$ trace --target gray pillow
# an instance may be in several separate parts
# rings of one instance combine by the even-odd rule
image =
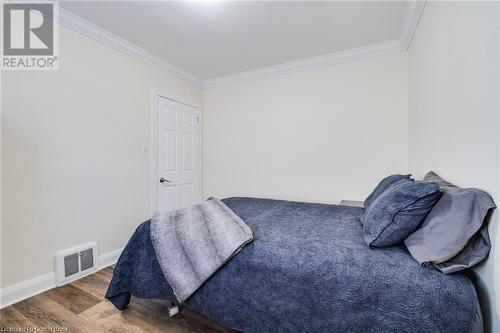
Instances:
[[[392,185],[380,195],[375,200],[365,212],[364,218],[363,235],[366,242],[369,246],[380,247],[385,247],[395,245],[401,242],[417,228],[427,215],[438,200],[440,195],[439,190],[439,185],[435,183],[409,180],[404,179]]]
[[[379,196],[392,185],[397,182],[401,180],[408,179],[410,179],[411,175],[412,174],[403,175],[399,174],[395,174],[386,177],[381,180],[369,196],[365,199],[364,204],[364,209],[368,209],[375,199]]]
[[[424,176],[423,181],[429,182],[433,182],[438,183],[441,189],[442,189],[451,188],[449,187],[457,188],[457,186],[445,180],[435,173],[436,172],[430,171]]]
[[[490,195],[481,190],[472,188],[462,189],[444,180],[433,172],[429,172],[424,178],[424,182],[431,181],[439,184],[443,195],[426,218],[419,229],[409,236],[404,243],[411,254],[420,264],[428,266],[432,265],[444,273],[451,273],[471,267],[483,260],[488,254],[491,246],[485,220],[487,213],[496,207]]]

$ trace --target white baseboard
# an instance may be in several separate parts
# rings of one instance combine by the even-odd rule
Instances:
[[[54,272],[50,272],[22,282],[5,288],[0,289],[0,309],[16,303],[23,300],[48,290],[54,288],[56,285]],[[99,270],[114,264],[116,263],[123,249],[123,248],[115,250],[99,256]]]
[[[0,289],[0,308],[8,306],[35,295],[55,287],[55,272],[44,274],[36,277],[32,279],[27,280],[9,287]]]
[[[120,248],[120,249],[115,250],[104,254],[99,256],[99,269],[103,269],[104,268],[112,265],[116,263],[122,252],[124,248]]]

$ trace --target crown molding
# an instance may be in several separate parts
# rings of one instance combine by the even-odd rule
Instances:
[[[242,82],[274,76],[308,70],[320,67],[359,60],[392,53],[407,50],[410,44],[425,5],[425,0],[413,1],[415,0],[409,0],[404,11],[399,33],[396,39],[383,42],[349,50],[341,51],[326,55],[309,58],[296,61],[258,69],[205,80],[202,88],[213,88]]]
[[[373,57],[407,50],[410,44],[425,5],[426,0],[409,0],[404,12],[398,36],[396,39],[352,49],[281,64],[205,80],[177,66],[162,59],[139,47],[107,31],[80,17],[62,8],[59,8],[59,22],[63,25],[98,41],[106,45],[144,62],[152,66],[201,88],[212,88],[258,79],[297,72],[342,63],[360,60]]]
[[[204,82],[203,88],[212,88],[258,79],[297,72],[336,64],[354,61],[373,57],[401,51],[405,50],[398,39],[388,41],[348,50],[336,52],[334,53],[281,64],[244,72],[206,80]]]
[[[405,49],[408,49],[417,27],[419,21],[425,6],[426,0],[420,1],[409,1],[404,12],[403,17],[401,24],[398,38]]]
[[[160,58],[129,42],[107,31],[84,19],[64,9],[59,7],[59,23],[71,29],[96,40],[112,48],[122,52],[130,56],[146,63],[156,68],[201,88],[203,85],[203,80],[195,75],[179,67]]]

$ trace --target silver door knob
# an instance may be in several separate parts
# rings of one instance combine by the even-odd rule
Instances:
[[[160,183],[166,183],[164,182],[170,183],[171,181],[162,177],[161,179],[160,177]]]

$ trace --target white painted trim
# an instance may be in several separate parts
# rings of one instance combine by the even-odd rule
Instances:
[[[419,21],[425,6],[426,1],[425,0],[421,1],[408,1],[403,17],[400,28],[399,36],[398,38],[401,44],[405,49],[409,48],[411,41],[415,32]]]
[[[200,190],[199,197],[201,203],[204,200],[203,195],[203,162],[203,111],[202,113],[203,108],[201,104],[198,109],[198,113],[199,121],[197,125],[199,126],[199,153],[198,160],[199,178],[198,178],[200,183],[199,186],[199,192]],[[202,99],[203,101],[203,96]]]
[[[196,101],[190,99],[185,97],[166,90],[157,88],[155,91],[156,96],[160,96],[183,104],[197,108],[199,111],[201,108],[201,104]]]
[[[202,79],[191,73],[171,63],[166,61],[139,47],[109,32],[86,20],[62,8],[59,8],[59,23],[69,28],[94,39],[108,46],[144,62],[167,73],[186,81],[198,87],[202,87]]]
[[[119,248],[119,249],[109,252],[99,256],[99,269],[102,269],[112,265],[116,263],[124,249],[125,248]]]
[[[186,81],[200,88],[211,88],[279,75],[312,69],[320,67],[364,59],[406,50],[410,44],[425,5],[425,0],[410,0],[403,15],[398,38],[391,40],[358,48],[336,52],[334,53],[282,64],[205,80],[175,65],[160,58],[137,46],[105,30],[82,18],[62,8],[59,9],[59,20],[61,24],[126,54]]]
[[[8,306],[56,287],[55,272],[50,272],[22,282],[2,289],[0,289],[0,309]],[[116,263],[124,248],[122,248],[115,250],[99,256],[99,270]],[[95,272],[95,270],[85,275],[72,280],[73,281]]]
[[[159,89],[153,89],[152,100],[150,130],[150,215],[152,216],[157,212],[158,204],[158,192],[157,177],[158,155],[157,151],[158,125],[158,101]]]
[[[34,278],[6,288],[0,289],[0,308],[3,308],[45,291],[51,289],[55,287],[55,273],[53,272],[38,276]]]
[[[158,209],[158,172],[157,168],[158,162],[158,97],[162,97],[187,105],[191,106],[197,109],[197,115],[200,120],[197,126],[199,126],[199,152],[198,161],[200,189],[199,198],[202,199],[202,174],[201,170],[202,148],[202,104],[184,97],[162,89],[157,88],[153,90],[152,97],[150,139],[150,212],[152,216]]]
[[[247,81],[302,71],[342,63],[360,60],[373,57],[407,50],[416,29],[425,5],[425,0],[410,0],[405,9],[401,23],[399,33],[396,39],[361,47],[337,52],[330,54],[304,59],[297,61],[262,68],[235,74],[210,79],[203,81],[203,88],[211,88],[244,82]]]
[[[222,86],[258,79],[279,75],[287,74],[336,64],[354,61],[369,58],[376,56],[388,54],[405,50],[398,39],[388,41],[353,49],[333,53],[278,65],[266,67],[259,69],[244,72],[206,80],[204,82],[203,88],[210,88]]]

